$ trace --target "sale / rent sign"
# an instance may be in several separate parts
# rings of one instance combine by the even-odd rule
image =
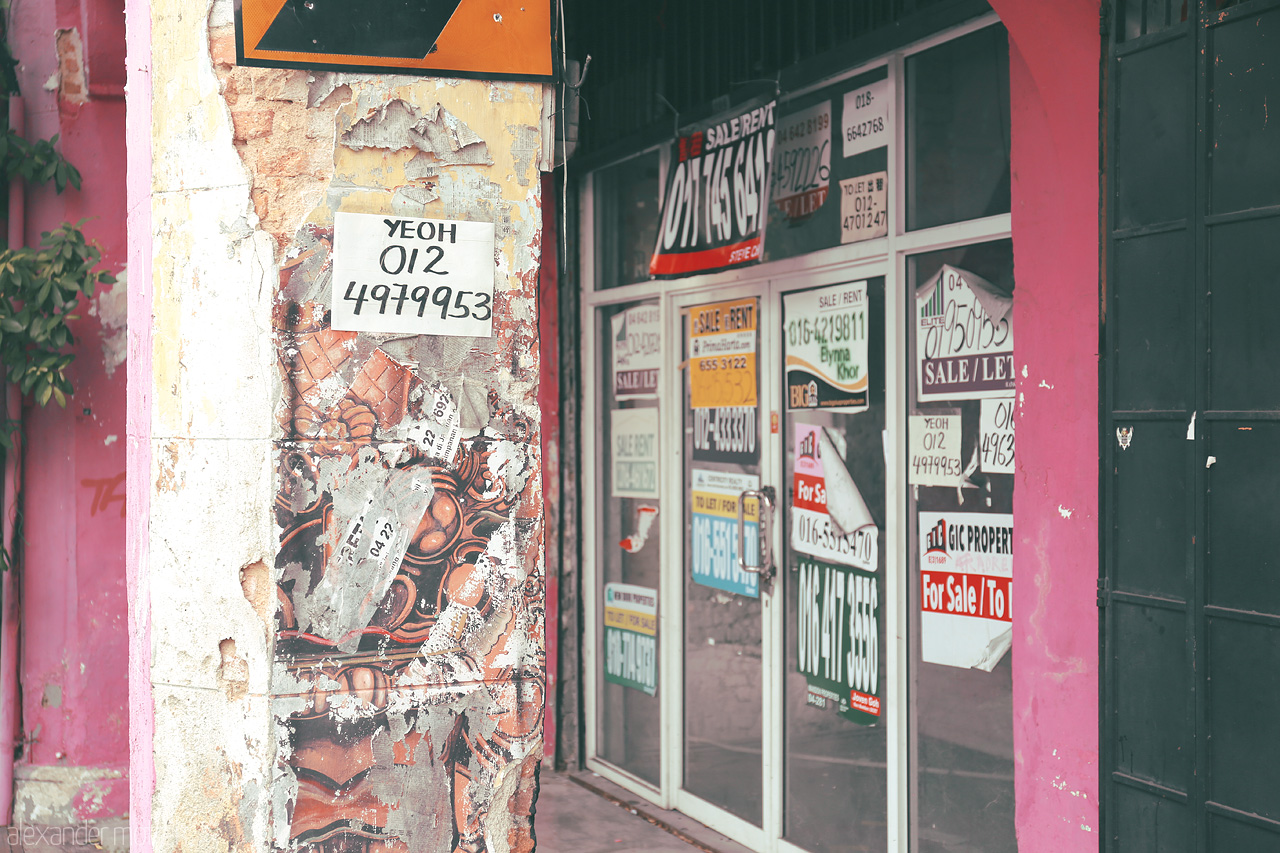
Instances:
[[[335,215],[331,309],[333,330],[348,331],[483,337],[492,335],[493,297],[496,264],[494,252],[495,228],[492,222],[452,221],[341,212]]]
[[[923,662],[990,671],[1010,648],[1012,627],[1013,516],[1009,514],[919,511],[921,640]]]

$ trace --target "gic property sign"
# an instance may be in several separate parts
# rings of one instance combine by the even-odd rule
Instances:
[[[921,660],[930,663],[991,671],[1011,645],[1012,622],[1013,515],[1007,514],[919,511],[921,633]]]
[[[660,278],[675,278],[755,263],[761,258],[769,198],[770,160],[774,145],[774,113],[776,102],[771,102],[697,129],[677,139],[673,148],[657,241],[650,265],[650,275]]]
[[[863,281],[785,295],[786,335],[784,343],[788,411],[819,408],[834,411],[854,413],[868,410],[868,306],[867,281]]]
[[[919,402],[973,399],[1008,396],[1014,393],[1015,385],[1011,315],[1012,297],[980,276],[945,264],[936,276],[918,289],[916,294],[917,398]]]
[[[328,68],[338,70],[388,70],[491,79],[553,79],[551,0],[378,0],[235,0],[238,64],[264,67]]]
[[[642,691],[651,696],[656,694],[658,661],[656,644],[657,626],[657,593],[655,589],[620,583],[607,583],[605,588],[604,629],[605,660],[604,673],[606,681]]]
[[[343,212],[335,214],[331,308],[333,330],[483,337],[492,335],[493,294],[496,265],[494,253],[495,226],[490,222],[440,220]]]

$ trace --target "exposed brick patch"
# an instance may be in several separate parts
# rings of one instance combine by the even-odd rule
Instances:
[[[267,69],[236,66],[234,29],[226,26],[210,32],[210,52],[222,94],[231,114],[234,144],[250,174],[253,186],[251,198],[262,229],[271,234],[281,252],[292,242],[297,229],[320,203],[333,172],[335,131],[333,110],[308,109],[310,73],[304,70]],[[350,89],[340,85],[330,97],[350,97]]]
[[[88,101],[88,86],[86,80],[82,43],[78,30],[72,28],[55,30],[55,46],[58,59],[58,92],[59,100],[75,104],[82,104]]]

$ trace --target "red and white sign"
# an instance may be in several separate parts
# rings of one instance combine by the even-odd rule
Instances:
[[[791,523],[791,544],[796,551],[830,561],[875,572],[878,564],[878,530],[867,506],[846,468],[839,452],[823,427],[798,423],[795,427],[795,453]]]
[[[1008,514],[920,511],[919,522],[921,633],[921,652],[923,662],[990,671],[1010,647],[1012,618],[1013,516]]]

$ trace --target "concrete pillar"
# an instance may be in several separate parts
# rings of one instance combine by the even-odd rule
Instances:
[[[536,287],[540,252],[544,89],[541,85],[236,67],[231,0],[195,7],[187,0],[129,0],[129,33],[130,290],[129,463],[133,842],[137,851],[260,850],[313,844],[316,850],[530,851],[545,678]],[[353,333],[332,330],[329,315],[334,214],[341,211],[496,223],[492,337],[484,338]],[[461,438],[433,456],[420,429],[440,410]],[[369,557],[385,527],[392,559]]]

